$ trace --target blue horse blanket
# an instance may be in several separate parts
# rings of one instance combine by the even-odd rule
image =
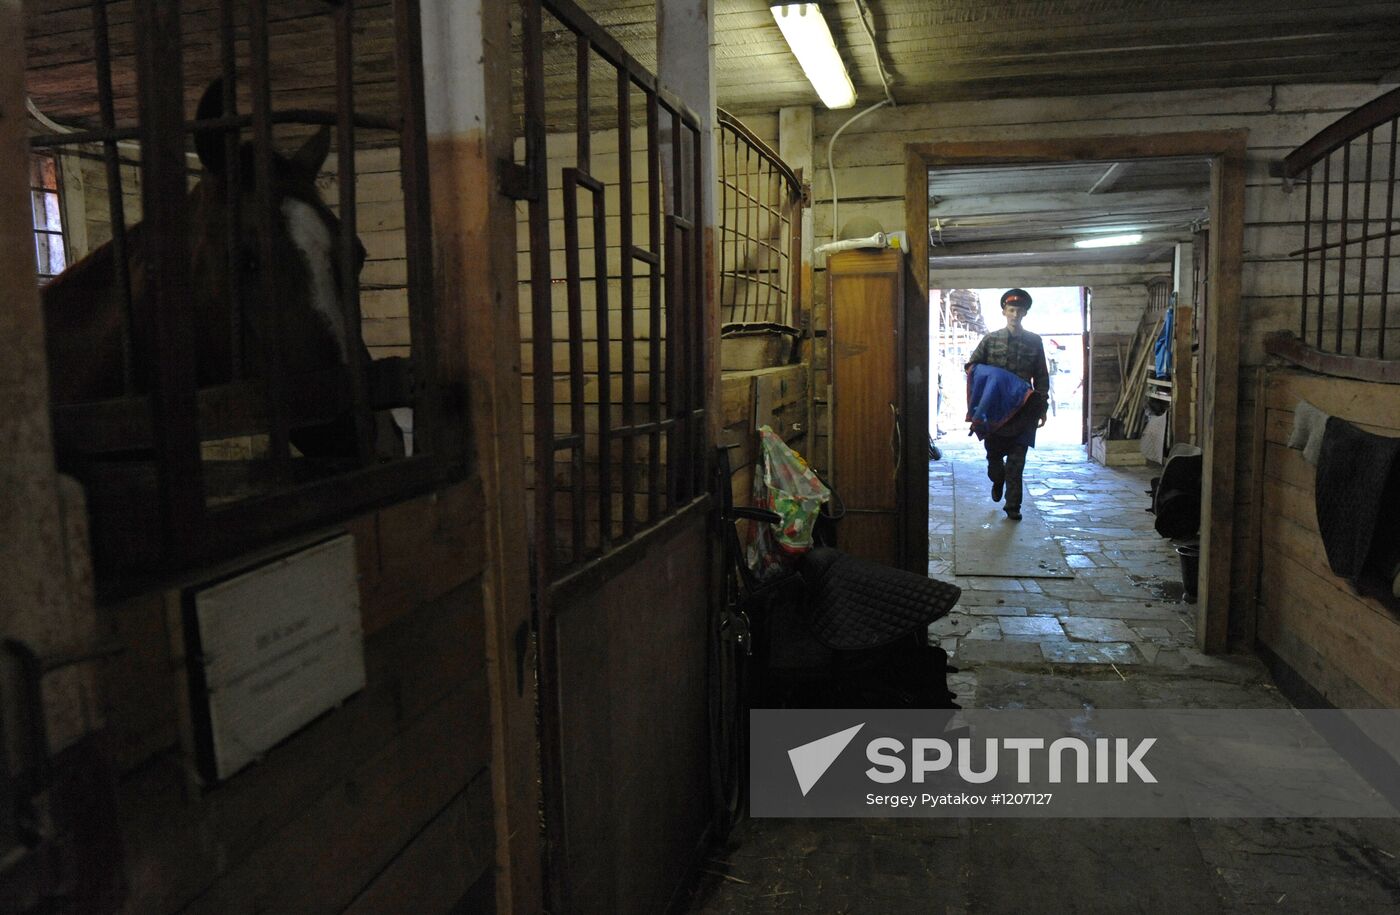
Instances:
[[[1029,383],[1006,369],[983,364],[968,366],[968,407],[967,420],[971,425],[971,431],[979,440],[996,433],[1009,423],[1032,399],[1033,391]],[[1025,427],[1012,437],[1019,444],[1034,446],[1036,427],[1034,423],[1017,424]]]

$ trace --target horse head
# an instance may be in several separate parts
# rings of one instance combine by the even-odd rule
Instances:
[[[329,152],[330,130],[322,128],[289,157],[271,150],[270,237],[264,245],[257,180],[256,155],[251,143],[240,144],[236,169],[227,160],[224,130],[197,130],[194,143],[205,172],[189,194],[189,281],[198,383],[201,387],[265,375],[267,344],[275,338],[287,376],[350,364],[353,346],[368,358],[358,327],[348,327],[342,310],[341,223],[320,196],[314,181]],[[128,332],[113,247],[108,242],[43,288],[52,401],[69,404],[150,391],[156,358],[140,331],[132,335],[131,385],[123,381],[123,338]],[[320,427],[292,430],[292,442],[307,456],[350,456],[356,452],[352,418],[345,416]],[[144,248],[153,241],[141,223],[127,230],[131,312],[138,329],[146,326],[151,306],[144,268]],[[223,114],[221,81],[209,85],[198,107],[197,119],[212,120]],[[357,238],[353,254],[356,277],[366,254]],[[235,326],[242,344],[235,365]]]
[[[263,373],[264,344],[280,325],[279,344],[289,374],[350,363],[350,346],[362,346],[358,328],[347,328],[343,311],[340,263],[342,240],[339,220],[322,199],[315,182],[330,149],[330,129],[322,127],[290,157],[271,151],[271,244],[263,244],[255,152],[251,142],[240,145],[237,170],[229,168],[222,132],[197,131],[194,143],[205,173],[191,193],[191,274],[193,298],[202,313],[196,321],[201,384],[226,382],[233,367],[231,345],[235,314],[243,337],[241,374],[255,377]],[[200,120],[218,119],[223,113],[222,82],[216,79],[205,91],[195,116]],[[357,277],[366,253],[357,238],[353,255]],[[238,224],[230,235],[229,222],[236,209]],[[274,302],[264,299],[269,286],[276,291]],[[237,188],[229,187],[236,174]]]

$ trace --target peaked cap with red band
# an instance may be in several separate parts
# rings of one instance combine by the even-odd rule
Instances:
[[[1023,289],[1017,288],[1012,288],[1003,293],[1000,303],[1003,308],[1007,306],[1019,306],[1028,309],[1032,306],[1032,298],[1029,293]]]

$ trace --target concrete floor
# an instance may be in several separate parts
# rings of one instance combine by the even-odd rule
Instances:
[[[1192,819],[1086,820],[894,819],[769,820],[746,820],[704,866],[689,908],[698,913],[797,911],[830,913],[1171,912],[1400,912],[1400,823],[1384,820],[1258,820]],[[981,450],[956,441],[930,469],[930,575],[957,583],[965,590],[956,609],[930,629],[963,671],[949,678],[964,707],[1273,708],[1289,706],[1255,658],[1207,657],[1195,649],[1191,606],[1181,603],[1180,569],[1173,548],[1152,531],[1147,499],[1149,468],[1105,468],[1086,462],[1080,449],[1031,451],[1024,509],[1055,517],[1074,580],[963,578],[953,577],[952,465],[962,479],[986,479]]]

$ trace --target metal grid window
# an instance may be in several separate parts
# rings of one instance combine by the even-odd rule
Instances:
[[[732,115],[722,110],[717,111],[719,171],[719,300],[722,321],[727,325],[769,324],[795,327],[801,319],[800,285],[799,280],[803,189],[800,176],[766,144]]]
[[[561,0],[523,0],[522,9],[524,162],[514,176],[516,196],[529,202],[522,249],[528,260],[528,278],[522,282],[523,360],[530,379],[530,435],[535,553],[541,588],[614,549],[688,505],[705,491],[704,254],[699,212],[704,151],[697,118],[581,9]]]
[[[1392,91],[1355,110],[1285,157],[1283,173],[1286,181],[1303,183],[1303,246],[1289,253],[1293,257],[1301,256],[1301,303],[1298,328],[1300,342],[1325,353],[1381,360],[1387,359],[1387,335],[1400,329],[1390,327],[1390,303],[1400,297],[1400,271],[1394,262],[1400,258],[1400,243],[1396,242],[1397,135],[1400,131],[1400,90]]]
[[[47,153],[33,153],[31,157],[30,187],[36,254],[36,270],[41,285],[67,268],[67,249],[63,225],[60,169],[56,157]]]

